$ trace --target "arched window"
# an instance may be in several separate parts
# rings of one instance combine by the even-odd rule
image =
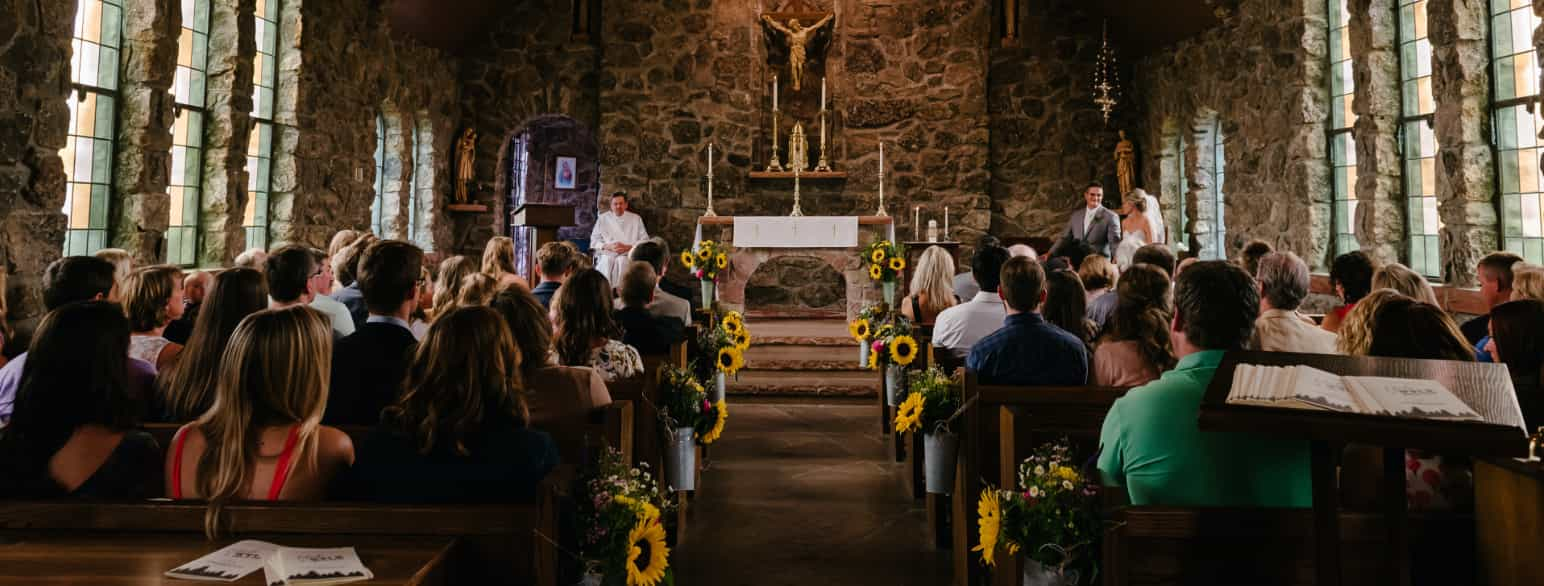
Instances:
[[[1529,106],[1539,95],[1539,76],[1532,38],[1541,21],[1533,14],[1532,3],[1522,0],[1491,0],[1492,115],[1495,139],[1497,179],[1500,197],[1502,248],[1521,254],[1529,262],[1544,263],[1544,210],[1540,201],[1541,183],[1539,134],[1544,128],[1544,115],[1537,106]]]
[[[246,232],[246,247],[267,249],[269,220],[269,194],[271,190],[271,170],[275,138],[274,125],[274,100],[278,68],[278,26],[281,0],[257,0],[254,13],[257,52],[254,58],[253,126],[247,150],[248,199],[243,221]]]
[[[1330,117],[1327,129],[1332,171],[1332,190],[1334,201],[1332,216],[1335,228],[1334,250],[1337,254],[1360,249],[1353,227],[1357,203],[1355,193],[1357,175],[1356,146],[1352,131],[1357,118],[1352,108],[1354,91],[1353,68],[1348,31],[1350,16],[1346,0],[1328,0]]]
[[[383,234],[382,229],[383,225],[382,220],[385,192],[385,123],[384,116],[378,112],[376,119],[376,147],[374,155],[375,163],[375,175],[374,196],[371,207],[372,213],[371,232],[378,236]]]
[[[1214,117],[1209,154],[1212,158],[1212,169],[1210,203],[1213,209],[1214,226],[1213,235],[1214,259],[1227,259],[1224,185],[1225,181],[1225,140],[1220,119]]]
[[[1435,105],[1432,83],[1432,49],[1427,33],[1427,0],[1400,0],[1399,13],[1400,74],[1402,93],[1401,128],[1401,144],[1403,164],[1403,186],[1406,199],[1410,241],[1409,259],[1411,268],[1426,276],[1441,277],[1438,233],[1442,224],[1437,212],[1435,170],[1437,147],[1433,125]]]
[[[167,237],[167,263],[181,265],[194,265],[197,261],[201,200],[204,124],[206,117],[205,96],[210,8],[208,0],[182,0],[182,28],[179,36],[177,65],[172,89],[175,101],[176,116],[173,128],[172,165],[169,181],[169,219]]]
[[[435,139],[433,127],[426,112],[420,112],[413,123],[413,163],[408,222],[409,240],[427,252],[433,251],[432,218],[434,201],[435,174],[434,155]]]
[[[1175,250],[1182,251],[1188,250],[1188,210],[1186,204],[1188,198],[1189,182],[1186,176],[1185,150],[1186,144],[1183,132],[1179,131],[1176,124],[1171,122],[1165,124],[1163,161],[1161,169],[1163,190],[1172,195],[1168,204],[1173,216],[1172,230],[1168,232],[1168,240]]]
[[[120,0],[79,0],[72,35],[71,80],[74,92],[68,102],[70,116],[66,146],[60,152],[66,176],[66,194],[62,210],[67,219],[64,255],[91,254],[107,245],[109,193],[112,185],[115,142],[115,118],[123,15]]]

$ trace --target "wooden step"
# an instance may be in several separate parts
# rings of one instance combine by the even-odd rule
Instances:
[[[727,393],[733,395],[785,395],[818,396],[874,397],[878,391],[879,381],[877,373],[866,370],[838,370],[830,371],[808,370],[759,370],[748,367],[739,373],[738,380],[731,379],[726,386]]]

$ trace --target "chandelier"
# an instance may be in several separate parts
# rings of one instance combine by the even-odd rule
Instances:
[[[1120,95],[1117,57],[1109,42],[1107,18],[1102,25],[1102,43],[1097,58],[1093,87],[1095,96],[1094,103],[1100,107],[1104,122],[1107,126],[1111,115],[1119,101]]]

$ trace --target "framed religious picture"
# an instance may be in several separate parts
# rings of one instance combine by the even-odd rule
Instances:
[[[556,158],[555,174],[555,189],[571,190],[575,188],[575,183],[577,171],[576,159],[573,157],[560,157]]]

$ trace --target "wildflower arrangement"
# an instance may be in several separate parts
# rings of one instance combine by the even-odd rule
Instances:
[[[1046,568],[1093,577],[1098,555],[1097,541],[1101,532],[1100,522],[1096,514],[1097,485],[1076,469],[1067,441],[1063,439],[1040,447],[1018,467],[1018,491],[1001,490],[989,487],[983,491],[978,504],[980,543],[973,551],[981,552],[984,564],[995,565],[995,552],[1001,548],[1011,555],[1022,552]]]
[[[870,341],[875,331],[875,325],[885,318],[885,308],[881,305],[876,304],[868,307],[861,311],[855,319],[849,323],[849,332],[852,337],[861,344]]]
[[[893,364],[904,366],[911,364],[917,357],[920,351],[918,342],[910,335],[911,329],[909,322],[897,316],[893,321],[880,325],[873,335],[869,357],[869,369],[879,369],[883,365]]]
[[[868,264],[868,269],[871,280],[882,282],[897,282],[901,272],[906,268],[905,253],[904,247],[887,240],[878,240],[865,247],[862,252],[864,259]]]
[[[710,240],[703,240],[690,250],[683,250],[680,259],[682,263],[696,279],[717,282],[719,275],[730,267],[726,245]]]
[[[580,479],[576,518],[579,524],[580,552],[586,571],[602,575],[607,586],[652,586],[673,581],[661,512],[671,504],[661,499],[656,482],[643,464],[644,469],[626,467],[618,450],[608,449],[601,457],[596,469]]]
[[[727,414],[723,400],[716,403],[709,401],[704,386],[693,376],[691,368],[666,368],[661,371],[661,394],[659,414],[667,430],[688,427],[693,428],[699,441],[705,445],[717,440],[722,433]]]
[[[720,318],[699,338],[699,347],[703,349],[705,355],[713,358],[713,370],[733,377],[746,364],[745,353],[751,345],[751,335],[742,315],[735,311],[729,311]]]
[[[948,426],[960,404],[961,382],[947,375],[939,367],[933,367],[910,379],[908,394],[899,406],[894,422],[896,432],[903,433],[920,431],[925,433],[937,431],[949,432]]]

